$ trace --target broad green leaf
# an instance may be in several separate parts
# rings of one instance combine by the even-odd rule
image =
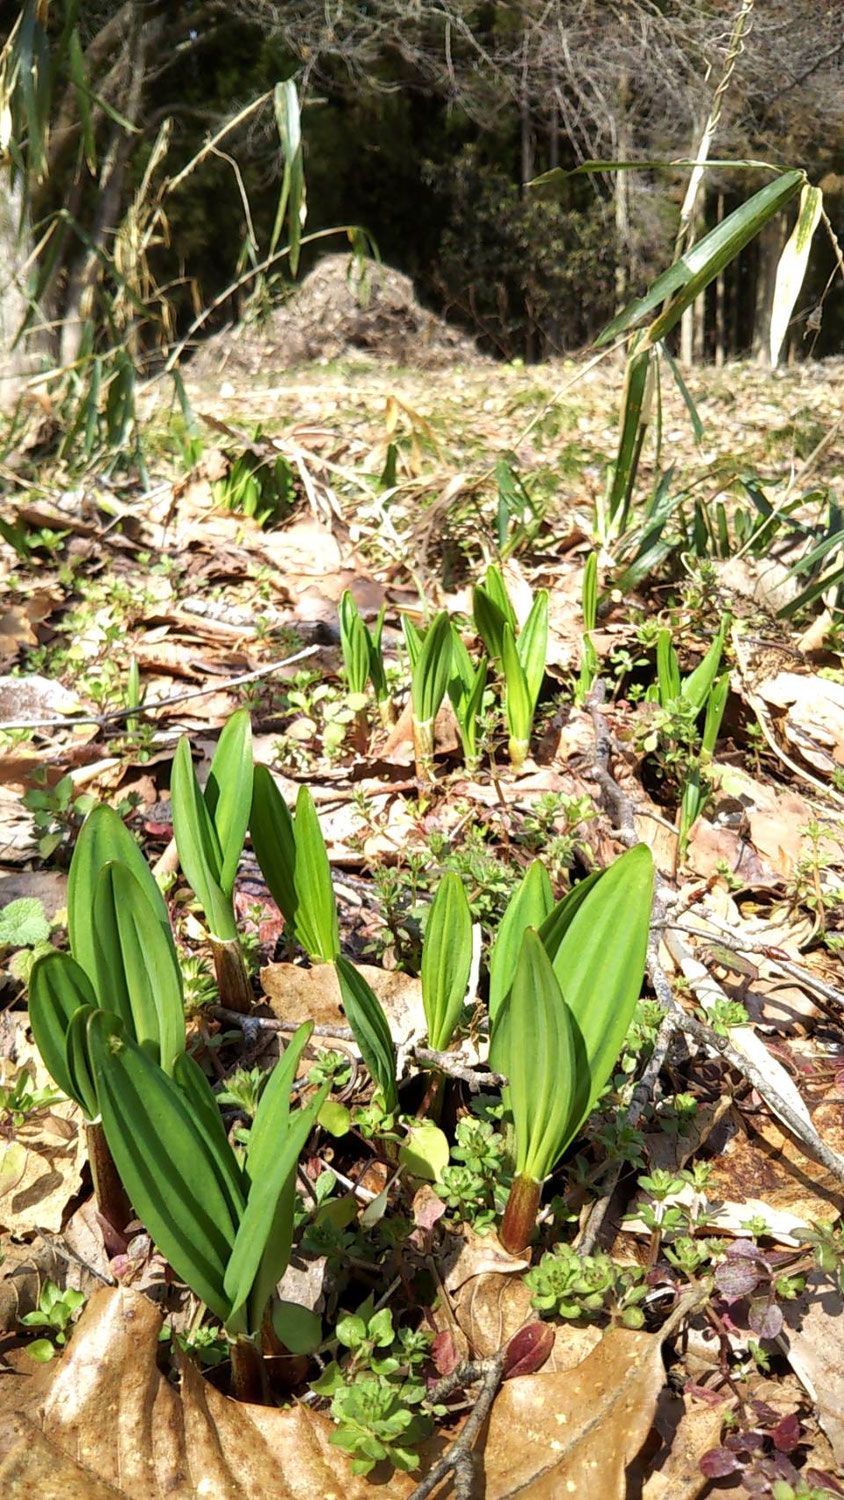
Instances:
[[[88,1046],[88,1023],[92,1015],[99,1013],[101,1008],[86,1006],[76,1010],[69,1023],[66,1038],[68,1071],[72,1080],[74,1097],[78,1098],[86,1119],[93,1121],[99,1117],[99,1105]]]
[[[290,1115],[290,1093],[300,1056],[314,1027],[308,1022],[297,1030],[264,1089],[250,1134],[246,1159],[248,1196],[225,1278],[225,1289],[231,1308],[229,1323],[234,1325],[248,1300],[247,1332],[258,1333],[266,1304],[288,1263],[293,1235],[294,1177],[297,1162],[332,1083],[327,1079],[307,1106]]]
[[[678,659],[672,640],[670,630],[666,628],[660,631],[657,641],[657,670],[659,701],[663,708],[681,695],[681,684]]]
[[[510,899],[498,929],[490,954],[488,1007],[491,1027],[495,1025],[500,1008],[510,991],[521,950],[524,933],[530,927],[539,930],[553,907],[553,893],[547,870],[540,859],[534,859]]]
[[[250,717],[246,708],[232,714],[222,730],[211,765],[204,795],[205,803],[215,828],[221,853],[220,887],[227,898],[231,896],[247,830],[252,798],[253,764]]]
[[[357,605],[350,591],[346,590],[341,597],[339,608],[339,622],[341,647],[350,693],[365,695],[371,667],[371,640],[366,626],[360,615]]]
[[[708,697],[702,739],[702,753],[706,756],[711,756],[714,751],[724,713],[730,685],[729,673],[725,673],[714,685]]]
[[[181,973],[141,885],[125,864],[110,862],[100,873],[94,901],[96,988],[101,1007],[119,1015],[129,1033],[169,1074],[175,1057],[185,1049],[185,1028]]]
[[[411,692],[413,715],[418,722],[426,724],[434,721],[447,691],[451,670],[451,623],[447,612],[443,611],[435,619],[426,633],[412,672]]]
[[[726,629],[726,622],[723,619],[716,636],[699,665],[682,683],[681,694],[699,712],[707,699],[719,669]]]
[[[522,665],[533,712],[544,680],[548,634],[549,598],[547,590],[542,589],[537,593],[525,624],[515,641],[517,654]]]
[[[79,834],[70,867],[67,895],[68,925],[71,953],[93,981],[95,971],[94,928],[94,903],[98,878],[105,865],[116,860],[126,866],[142,886],[176,962],[176,952],[166,902],[140,849],[118,814],[109,805],[99,804],[89,813]]]
[[[450,664],[451,669],[448,687],[448,694],[456,715],[460,718],[466,701],[471,692],[475,674],[471,659],[461,634],[452,620],[451,628],[452,640]]]
[[[472,962],[472,920],[468,902],[459,874],[447,872],[440,882],[426,920],[421,967],[422,997],[430,1044],[434,1050],[444,1051],[449,1045],[464,1004]]]
[[[295,880],[296,849],[293,819],[269,769],[262,765],[256,765],[254,770],[253,793],[250,827],[253,848],[271,893],[292,932],[295,926],[297,903]]]
[[[576,1133],[609,1078],[624,1041],[642,988],[653,893],[653,859],[646,845],[636,845],[607,868],[579,906],[558,947],[553,966],[577,1029],[583,1038],[589,1068],[576,1078],[576,1093],[569,1139]]]
[[[224,1160],[232,1155],[224,1122],[213,1090],[202,1068],[191,1054],[183,1051],[175,1060],[172,1077],[181,1090],[190,1108],[204,1128],[209,1144],[216,1143],[221,1154],[218,1161],[223,1177],[229,1169]],[[245,1183],[239,1180],[241,1197],[245,1196]]]
[[[299,1304],[280,1299],[272,1308],[272,1321],[275,1334],[288,1351],[293,1354],[312,1354],[318,1349],[322,1341],[322,1321],[316,1313]]]
[[[294,826],[295,848],[294,882],[296,898],[296,930],[300,940],[311,956],[330,962],[335,958],[340,948],[337,912],[330,865],[319,821],[310,791],[304,784],[300,789],[297,798]]]
[[[212,935],[225,941],[237,939],[232,904],[222,889],[223,858],[219,837],[194,771],[189,740],[185,736],[179,742],[174,759],[171,776],[171,802],[174,832],[180,862],[184,875],[199,900]]]
[[[502,654],[502,641],[504,625],[508,622],[505,614],[482,585],[476,585],[473,589],[472,599],[473,603],[473,618],[477,632],[483,642],[490,657],[498,662]]]
[[[416,664],[422,648],[423,636],[408,615],[401,615],[401,622],[402,632],[411,672],[415,670]]]
[[[432,1182],[438,1181],[449,1162],[450,1151],[448,1139],[442,1130],[431,1120],[423,1119],[413,1124],[399,1150],[399,1162],[410,1175]]]
[[[390,697],[382,651],[382,635],[386,609],[386,605],[382,605],[372,631],[369,635],[369,671],[376,698],[379,703],[384,702]]]
[[[550,959],[553,964],[562,941],[575,915],[589,895],[595,885],[605,874],[605,870],[596,870],[575,884],[553,907],[537,929]]]
[[[491,564],[487,570],[485,581],[486,593],[509,625],[515,636],[518,632],[518,624],[514,608],[500,568],[495,564]]]
[[[685,309],[699,294],[743,249],[771,217],[782,209],[796,193],[805,179],[802,171],[792,170],[781,175],[742,204],[700,240],[654,282],[645,296],[629,304],[612,320],[596,341],[597,347],[608,343],[642,320],[668,299],[672,299],[665,311],[649,328],[647,336],[650,344],[658,343],[676,323]]]
[[[583,1059],[571,1013],[563,999],[560,986],[542,942],[534,930],[526,930],[510,996],[510,1021],[507,1052],[507,1070],[515,1134],[516,1167],[518,1175],[540,1182],[549,1174],[569,1140],[568,1129],[578,1070],[582,1071]]]
[[[237,1168],[232,1152],[231,1182],[220,1180],[217,1151],[210,1144],[206,1132],[180,1088],[127,1037],[117,1018],[99,1010],[88,1021],[88,1044],[106,1140],[121,1179],[140,1220],[175,1272],[223,1322],[231,1310],[223,1285],[240,1218],[233,1210],[230,1193]]]
[[[383,1008],[368,983],[355,967],[341,955],[334,960],[340,987],[343,1006],[365,1064],[383,1097],[385,1110],[392,1114],[398,1106],[395,1048]]]
[[[770,360],[772,368],[777,366],[794,307],[805,277],[813,237],[820,219],[823,207],[822,189],[803,183],[797,220],[791,235],[783,250],[777,270],[770,326]]]
[[[521,757],[523,761],[529,741],[533,718],[533,706],[527,681],[509,625],[505,624],[502,635],[502,668],[505,680],[505,710],[511,743],[511,759],[515,759],[512,748],[513,741],[526,747]]]
[[[97,1001],[91,982],[82,967],[66,953],[57,950],[36,960],[30,976],[28,1002],[30,1027],[44,1064],[53,1079],[62,1092],[82,1106],[82,1101],[77,1095],[67,1061],[67,1031],[72,1018],[78,1009],[96,1007]]]

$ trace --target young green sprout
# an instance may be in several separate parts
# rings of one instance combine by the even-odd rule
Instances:
[[[540,930],[526,929],[510,990],[498,1008],[493,1035],[492,1064],[507,1075],[515,1136],[516,1172],[500,1233],[502,1244],[513,1254],[522,1253],[533,1232],[543,1183],[574,1139],[610,1077],[639,998],[646,956],[653,887],[653,862],[649,850],[640,844],[623,855],[589,884],[585,897],[546,918]]]
[[[698,754],[689,754],[681,797],[678,831],[678,858],[685,858],[691,828],[705,805],[708,793],[703,773],[705,766],[711,761],[723,717],[729,690],[729,672],[718,676],[729,621],[724,618],[712,643],[696,669],[685,678],[681,678],[677,654],[668,629],[661,630],[657,642],[657,681],[648,691],[647,698],[666,709],[678,701],[686,706],[696,719],[705,711],[703,730]]]
[[[310,791],[304,784],[299,790],[294,819],[268,768],[259,765],[255,767],[250,826],[253,848],[268,886],[291,932],[312,958],[330,963],[340,951],[338,921],[330,866],[317,814]]]
[[[422,780],[433,780],[434,742],[435,719],[448,688],[451,672],[452,644],[452,629],[448,614],[443,611],[435,619],[424,635],[412,662],[411,697],[414,747],[417,776]],[[416,648],[409,645],[414,635],[407,630],[408,622],[403,622],[410,653]]]
[[[541,590],[535,597],[530,613],[520,634],[515,639],[508,623],[504,625],[502,636],[502,666],[505,688],[505,712],[509,734],[509,754],[513,770],[520,770],[527,756],[538,697],[544,679],[547,648],[549,596],[546,590]]]
[[[334,960],[343,1006],[363,1059],[382,1098],[385,1113],[392,1114],[398,1109],[397,1073],[396,1051],[383,1008],[363,975],[346,959],[338,955]]]
[[[581,663],[580,674],[575,690],[575,701],[579,706],[584,703],[595,681],[598,671],[598,658],[592,638],[597,622],[597,554],[593,551],[587,559],[584,568],[582,587],[582,608],[584,631],[581,647]]]
[[[457,722],[467,772],[471,775],[477,771],[479,763],[478,734],[486,687],[488,663],[485,657],[474,667],[461,635],[452,623],[451,676],[448,687],[448,694]]]
[[[341,646],[349,688],[351,705],[356,711],[358,748],[365,749],[367,737],[364,711],[368,682],[372,683],[382,722],[385,727],[393,721],[392,705],[388,690],[381,646],[385,609],[381,609],[372,633],[367,626],[350,591],[346,590],[341,598],[339,609],[339,622]]]
[[[220,736],[204,791],[198,785],[187,736],[179,740],[171,776],[171,800],[174,834],[183,873],[203,908],[213,952],[221,1004],[244,1013],[251,1008],[252,994],[239,941],[233,902],[234,884],[246,834],[252,798],[253,764],[249,715],[245,709],[232,714]]]

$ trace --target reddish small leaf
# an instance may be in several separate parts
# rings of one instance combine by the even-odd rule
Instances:
[[[777,1337],[782,1329],[784,1321],[782,1311],[778,1304],[759,1297],[751,1302],[748,1318],[749,1328],[760,1337],[771,1339]]]
[[[801,1436],[801,1425],[797,1414],[793,1412],[783,1417],[773,1430],[772,1436],[775,1447],[779,1452],[790,1453],[798,1446]]]
[[[555,1332],[552,1325],[539,1321],[527,1325],[515,1334],[507,1349],[503,1378],[507,1379],[534,1373],[540,1369],[550,1356],[555,1343]]]
[[[459,1363],[459,1355],[451,1332],[447,1330],[441,1330],[434,1338],[431,1349],[432,1360],[436,1369],[440,1376],[450,1375],[456,1368]]]
[[[742,1464],[734,1453],[723,1447],[717,1447],[703,1454],[699,1461],[699,1468],[707,1479],[718,1479],[737,1472],[742,1468]]]

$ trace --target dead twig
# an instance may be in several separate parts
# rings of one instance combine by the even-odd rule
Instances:
[[[473,1445],[488,1416],[494,1399],[503,1378],[507,1350],[505,1346],[490,1358],[460,1365],[453,1373],[443,1378],[432,1393],[432,1401],[436,1403],[458,1389],[476,1384],[480,1387],[472,1409],[459,1435],[410,1495],[409,1500],[425,1500],[450,1473],[454,1474],[453,1500],[470,1500],[474,1491],[475,1471]]]

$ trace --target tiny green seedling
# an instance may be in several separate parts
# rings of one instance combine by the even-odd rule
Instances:
[[[681,797],[678,831],[678,853],[680,858],[685,857],[691,828],[705,805],[708,791],[705,781],[705,769],[713,755],[729,693],[729,672],[718,675],[728,623],[724,620],[703,659],[693,672],[681,679],[677,654],[668,629],[661,630],[657,640],[657,681],[648,689],[647,700],[658,702],[664,713],[668,713],[677,705],[694,723],[705,710],[703,731],[697,753],[687,754]]]
[[[584,632],[581,648],[581,662],[580,675],[575,688],[575,701],[579,706],[584,703],[594,683],[598,673],[598,658],[592,638],[597,622],[597,554],[592,552],[587,559],[584,568],[582,587],[582,609]]]
[[[497,662],[504,681],[504,706],[509,735],[509,755],[514,770],[518,770],[526,760],[538,698],[544,679],[548,632],[549,598],[547,590],[540,590],[535,596],[523,629],[519,630],[514,609],[499,568],[493,565],[488,568],[484,585],[476,585],[473,591],[473,611],[476,628],[493,660]]]
[[[243,1012],[251,1007],[251,991],[240,947],[233,903],[234,884],[249,820],[252,797],[253,768],[249,714],[243,708],[231,715],[220,736],[204,791],[200,789],[193,766],[188,738],[181,738],[174,759],[171,780],[171,799],[174,832],[182,870],[204,911],[215,960],[221,1003]]]
[[[41,1288],[37,1308],[20,1319],[21,1326],[28,1328],[43,1328],[48,1330],[51,1336],[38,1339],[27,1346],[27,1354],[41,1364],[54,1359],[57,1347],[62,1348],[66,1343],[73,1324],[85,1302],[85,1296],[81,1291],[70,1288],[62,1289],[48,1279]]]
[[[307,786],[299,787],[294,818],[267,767],[257,766],[255,770],[250,825],[253,848],[271,893],[296,939],[312,958],[331,963],[340,950],[337,913],[330,865],[313,799]]]
[[[381,645],[385,611],[383,605],[372,633],[361,616],[352,594],[348,590],[342,595],[339,608],[339,623],[342,653],[352,700],[365,699],[369,681],[374,689],[382,724],[386,727],[393,722],[393,709],[388,687]],[[364,705],[354,700],[352,706],[359,710]]]

